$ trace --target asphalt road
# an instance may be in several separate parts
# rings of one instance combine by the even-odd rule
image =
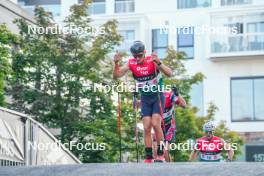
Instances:
[[[264,163],[240,163],[235,162],[231,163],[165,163],[143,164],[144,163],[136,164],[97,164],[66,165],[49,166],[23,167],[0,167],[0,176],[264,176]]]

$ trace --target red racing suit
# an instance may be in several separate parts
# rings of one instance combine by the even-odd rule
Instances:
[[[224,144],[223,140],[220,138],[216,136],[214,136],[209,142],[208,139],[205,135],[204,137],[197,139],[195,149],[196,150],[200,151],[200,161],[204,161],[211,162],[220,161],[221,157],[221,151],[223,150]]]

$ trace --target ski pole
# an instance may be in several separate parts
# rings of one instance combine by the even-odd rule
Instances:
[[[122,151],[121,146],[122,148],[121,141],[121,107],[120,102],[121,104],[120,100],[121,102],[120,98],[120,94],[118,91],[118,128],[119,142],[119,151],[120,149],[119,153],[120,151],[119,161],[121,164],[122,160]]]
[[[135,90],[133,93],[133,113],[135,120],[135,139],[136,149],[136,153],[137,163],[139,162],[139,158],[138,147],[138,136],[137,121],[137,93]]]
[[[157,67],[155,69],[155,75],[157,78],[157,82],[156,87],[157,85],[158,98],[160,111],[160,115],[162,119],[162,128],[164,134],[165,132],[165,125],[163,115],[163,111],[162,104],[159,91],[159,82],[158,78]],[[154,50],[151,51],[154,52]]]

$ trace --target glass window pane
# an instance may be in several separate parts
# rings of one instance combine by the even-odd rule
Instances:
[[[252,33],[256,32],[256,23],[249,23],[248,24],[247,23],[248,27],[247,31],[248,29],[248,33]]]
[[[104,14],[106,10],[105,9],[105,2],[103,1],[93,1],[93,3],[89,6],[88,11],[90,14]]]
[[[194,58],[194,48],[192,47],[179,47],[178,50],[178,52],[182,52],[185,53],[187,58]]]
[[[181,28],[178,34],[178,46],[193,46],[194,43],[193,38],[193,28]]]
[[[160,59],[164,59],[167,55],[167,48],[154,48],[153,50],[155,51]]]
[[[135,32],[132,30],[128,30],[130,31],[126,31],[126,39],[129,40],[134,40],[135,38]]]
[[[94,3],[101,2],[105,2],[105,0],[93,0],[92,2]]]
[[[211,0],[178,0],[178,9],[191,8],[203,7],[207,7],[211,6]]]
[[[264,120],[264,91],[263,93],[264,89],[264,79],[255,79],[254,82],[254,91],[255,101],[254,106],[255,104],[255,116],[256,120]]]
[[[239,80],[232,80],[231,85],[232,106],[232,120],[235,121],[249,121],[253,119],[253,80],[247,79],[243,79]]]
[[[190,103],[191,105],[198,108],[200,110],[197,113],[197,115],[202,116],[203,114],[203,84],[201,83],[197,84],[192,85],[192,87],[190,93],[190,98],[191,96]]]
[[[115,12],[118,13],[130,12],[134,12],[135,10],[135,5],[134,0],[115,0]]]
[[[153,33],[153,39],[152,37],[153,43],[153,47],[167,47],[168,45],[168,34],[162,32],[158,29],[154,29],[156,30],[153,30],[152,35]]]
[[[258,32],[264,32],[264,22],[260,22],[259,24],[259,28]]]
[[[119,50],[118,51],[130,53],[130,48],[133,43],[135,39],[135,31],[133,30],[121,30],[123,31],[118,31],[118,32],[123,38],[124,39],[119,46],[115,47],[114,51],[115,50]]]

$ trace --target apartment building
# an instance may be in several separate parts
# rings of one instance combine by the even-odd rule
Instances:
[[[245,137],[247,145],[256,144],[264,144],[264,61],[264,1],[260,0],[165,0],[161,1],[141,0],[94,0],[88,11],[91,13],[94,25],[99,25],[108,20],[113,19],[117,19],[119,23],[118,29],[125,40],[117,49],[127,51],[134,40],[141,40],[145,42],[149,54],[151,50],[155,50],[158,54],[160,58],[164,58],[167,50],[168,46],[172,46],[178,51],[185,52],[188,59],[185,64],[189,74],[193,74],[197,72],[202,72],[207,78],[200,84],[194,85],[191,93],[192,99],[191,103],[200,109],[199,114],[204,115],[211,101],[220,109],[216,114],[216,121],[225,120],[229,129],[239,132]],[[45,1],[37,0],[19,0],[20,5],[23,2],[24,7],[32,6],[34,1],[35,4],[43,4],[45,7],[50,6],[60,6],[55,12],[56,20],[60,23],[65,16],[69,13],[69,7],[74,4],[80,2],[77,0],[66,1],[52,0]],[[200,33],[184,33],[185,29],[193,30],[205,26],[212,28],[229,27],[236,27],[236,34],[214,34],[206,32]],[[178,28],[176,32],[170,31],[167,33],[163,31],[165,25],[170,28]],[[56,13],[59,8],[60,13]]]

